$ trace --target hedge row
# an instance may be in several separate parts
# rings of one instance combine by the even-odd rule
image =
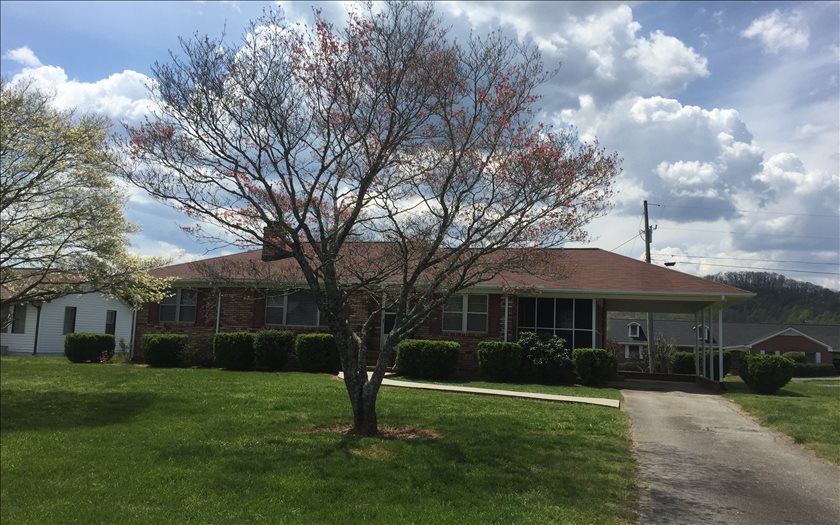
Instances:
[[[333,336],[329,334],[295,334],[289,331],[265,330],[257,332],[225,332],[214,335],[187,336],[182,334],[144,334],[141,345],[146,363],[152,367],[189,367],[196,366],[207,367],[214,366],[230,370],[283,370],[288,360],[288,355],[294,351],[303,370],[336,373],[341,367]]]
[[[430,379],[445,379],[454,373],[457,363],[460,349],[460,343],[452,341],[405,339],[398,344],[396,351],[395,371],[399,374],[411,377]]]
[[[114,355],[115,345],[115,336],[110,334],[88,333],[72,333],[66,335],[64,341],[64,348],[65,356],[72,362],[78,363],[87,362],[99,362],[103,360],[108,360]]]

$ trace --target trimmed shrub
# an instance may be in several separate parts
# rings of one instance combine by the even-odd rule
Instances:
[[[317,333],[304,333],[297,336],[295,342],[295,349],[298,361],[302,370],[308,372],[320,372],[337,373],[341,368],[340,360],[334,338],[333,334]]]
[[[672,373],[677,374],[695,374],[695,364],[693,352],[684,352],[680,351],[673,354],[672,367]]]
[[[833,364],[824,363],[822,364],[810,364],[794,363],[793,377],[829,377],[836,376],[840,373]]]
[[[177,367],[181,362],[181,356],[187,341],[188,337],[182,334],[156,333],[158,334],[144,334],[142,341],[142,351],[145,362],[151,367]]]
[[[617,363],[614,353],[604,349],[590,348],[578,348],[573,351],[573,359],[577,373],[581,380],[584,384],[595,385],[603,383],[615,376],[617,368]]]
[[[718,351],[716,350],[710,354],[712,355],[707,354],[706,358],[707,372],[712,369],[714,373],[714,378],[718,378],[719,364],[719,360]],[[723,355],[724,377],[728,374],[731,369],[731,363],[732,357],[730,351],[724,351]],[[702,360],[701,365],[702,367]]]
[[[396,351],[395,371],[399,374],[418,378],[441,379],[451,376],[455,370],[460,349],[460,343],[452,341],[405,339],[398,344]]]
[[[530,332],[522,332],[517,343],[522,347],[523,357],[521,368],[521,379],[525,381],[543,383],[571,383],[575,380],[574,367],[571,351],[565,345],[565,340],[556,336],[543,336]]]
[[[792,351],[794,352],[785,352],[781,354],[781,356],[790,360],[795,363],[806,364],[806,355],[802,352],[798,352]]]
[[[752,391],[761,394],[773,394],[789,382],[793,373],[794,363],[788,359],[780,356],[753,354],[744,356],[740,370],[742,379]]]
[[[230,332],[216,334],[213,344],[213,349],[215,364],[222,369],[233,370],[250,370],[254,364],[254,334],[247,332]]]
[[[502,381],[513,380],[519,377],[521,363],[522,361],[522,349],[520,345],[516,343],[493,341],[484,341],[478,344],[477,351],[479,365],[482,373],[491,379]]]
[[[180,366],[208,368],[213,367],[214,363],[214,355],[213,350],[214,336],[209,334],[190,335],[186,340],[184,346],[181,351]]]
[[[292,331],[269,330],[263,330],[257,332],[254,337],[255,364],[258,369],[277,371],[283,369],[287,362],[289,352],[294,349],[295,343],[295,335]]]
[[[64,336],[64,352],[69,361],[76,363],[89,362],[100,362],[103,358],[108,361],[114,355],[115,345],[115,336],[110,334],[88,333],[71,333]]]
[[[635,372],[639,372],[643,371],[643,368],[638,360],[633,360],[629,361],[626,361],[618,364],[617,369],[620,371]]]

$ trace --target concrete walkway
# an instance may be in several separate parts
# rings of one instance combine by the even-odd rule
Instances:
[[[652,390],[645,390],[643,385],[630,385],[622,391],[625,397],[624,408],[632,419],[632,433],[642,481],[640,509],[640,524],[804,524],[840,524],[840,469],[780,435],[757,424],[726,399],[682,384],[675,390],[659,382],[646,382]]]
[[[464,393],[546,401],[586,404],[614,408],[620,408],[620,401],[612,399],[571,396],[505,390],[470,387],[394,380],[386,377],[381,385],[404,388],[441,391],[452,393]],[[343,371],[337,375],[343,379]]]

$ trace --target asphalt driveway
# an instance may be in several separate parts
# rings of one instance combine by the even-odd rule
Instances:
[[[840,524],[840,469],[791,442],[788,438],[762,427],[740,412],[734,404],[718,396],[706,394],[691,385],[673,385],[651,382],[634,387],[629,383],[622,389],[625,399],[624,408],[632,419],[632,430],[642,483],[640,499],[640,524],[809,524]]]

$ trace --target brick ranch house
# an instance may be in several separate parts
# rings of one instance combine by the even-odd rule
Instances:
[[[753,294],[734,287],[710,281],[598,249],[583,248],[544,250],[545,267],[562,268],[562,277],[507,272],[464,291],[438,310],[412,335],[417,338],[456,340],[461,344],[460,370],[468,372],[477,369],[476,345],[483,340],[515,341],[520,332],[529,331],[562,336],[572,348],[603,346],[607,327],[607,311],[637,312],[642,311],[692,313],[723,308],[749,299]],[[222,283],[209,278],[207,269],[229,265],[267,265],[279,274],[297,267],[293,259],[277,259],[260,249],[230,255],[164,267],[151,272],[154,276],[175,278],[173,295],[158,304],[146,304],[136,316],[135,352],[140,355],[139,343],[145,333],[172,332],[191,334],[210,334],[227,331],[249,331],[267,328],[287,329],[297,332],[325,331],[313,299],[307,291],[272,292],[270,284],[256,282],[246,275],[228,275]],[[374,363],[384,334],[389,331],[389,313],[381,312],[379,322],[367,335],[370,364]],[[349,307],[351,324],[360,326],[365,318],[376,310],[376,303],[367,297],[352,297]]]
[[[760,323],[731,322],[726,325],[727,331],[724,343],[724,350],[777,355],[787,352],[801,352],[805,354],[806,362],[814,364],[831,363],[840,359],[840,325]],[[643,317],[630,319],[610,319],[608,326],[608,336],[620,345],[617,356],[621,360],[637,359],[642,349],[647,346],[646,321]],[[706,324],[699,334],[695,335],[695,323],[689,320],[668,319],[655,321],[654,330],[656,334],[662,334],[669,341],[674,340],[679,351],[692,351],[696,343],[695,338],[705,337],[708,344],[717,347],[719,343],[714,324]]]

